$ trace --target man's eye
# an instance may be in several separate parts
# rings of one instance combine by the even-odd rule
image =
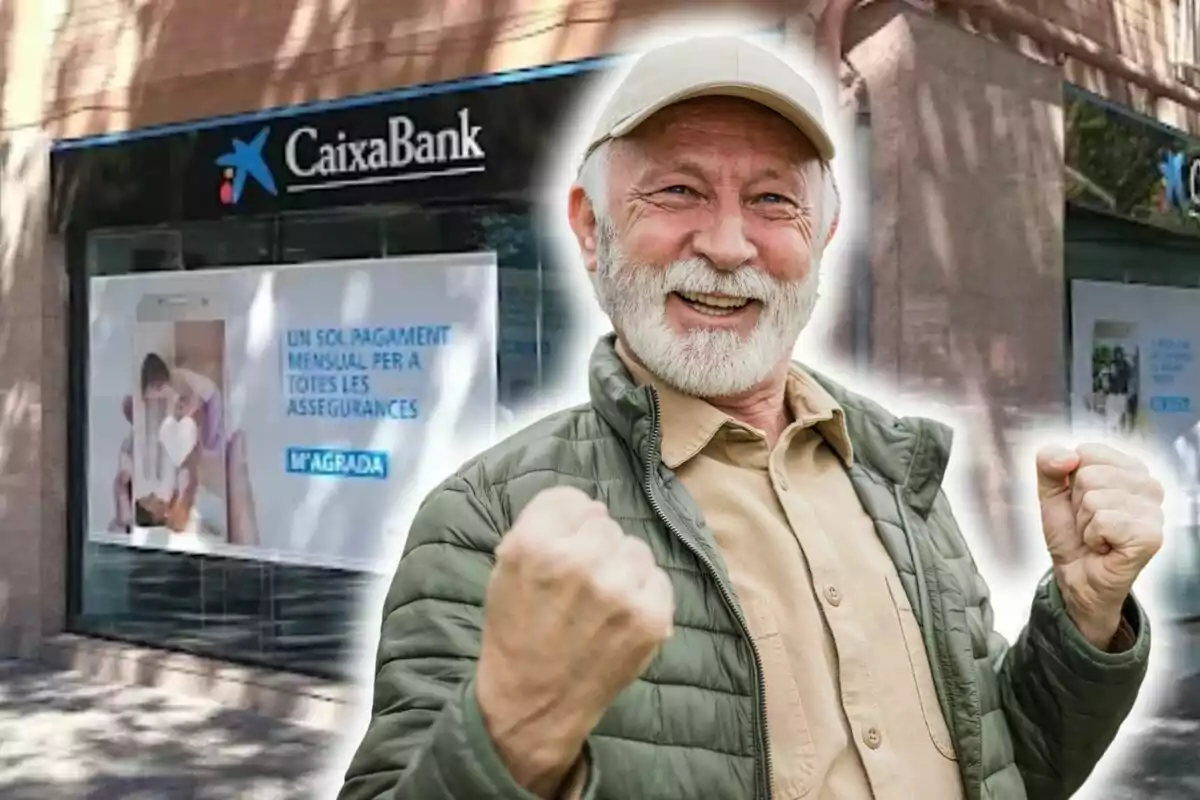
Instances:
[[[771,204],[791,204],[791,200],[788,198],[776,193],[766,193],[759,196],[757,200]]]
[[[682,185],[671,185],[662,190],[665,193],[692,196],[696,195],[695,191],[689,187]]]

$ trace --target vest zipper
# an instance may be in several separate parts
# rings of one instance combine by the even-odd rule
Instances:
[[[751,650],[756,669],[757,685],[758,717],[760,724],[763,769],[759,772],[759,780],[762,784],[762,798],[768,800],[772,799],[771,778],[773,769],[769,738],[765,689],[765,676],[760,654],[749,627],[732,594],[721,579],[714,565],[707,555],[682,534],[679,528],[667,517],[655,492],[653,478],[656,465],[661,457],[660,407],[657,391],[650,387],[653,402],[651,444],[648,457],[645,462],[644,489],[653,511],[673,535],[687,547],[708,570],[715,581],[727,606],[739,624]]]
[[[918,604],[923,622],[921,626],[923,642],[929,659],[932,675],[936,685],[944,690],[946,686],[941,668],[940,659],[933,628],[931,600],[920,554],[920,546],[916,541],[905,510],[905,502],[901,488],[893,485],[893,491],[901,524],[913,563],[915,576],[918,589]],[[947,724],[952,726],[951,720],[947,717]]]

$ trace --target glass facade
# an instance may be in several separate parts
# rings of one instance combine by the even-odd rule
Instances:
[[[340,567],[337,559],[292,562],[195,552],[123,538],[135,528],[164,522],[137,522],[149,508],[134,488],[135,454],[151,450],[130,444],[144,428],[134,410],[151,402],[143,375],[140,396],[126,400],[126,361],[109,359],[106,348],[143,324],[141,286],[223,286],[213,269],[248,277],[238,269],[441,254],[496,254],[495,411],[501,423],[556,380],[569,331],[570,299],[565,297],[546,234],[533,219],[532,199],[540,187],[543,154],[557,145],[558,124],[592,76],[614,62],[606,57],[439,85],[405,87],[376,95],[187,124],[94,141],[57,143],[51,159],[53,224],[66,243],[70,270],[69,471],[69,627],[74,631],[337,679],[344,676],[362,624],[378,627],[374,613],[360,614],[360,603],[386,576],[389,564],[370,574]],[[170,329],[147,353],[170,347],[169,359],[185,373],[200,363],[223,393],[230,382],[215,350],[215,329],[245,337],[233,346],[249,351],[248,312],[239,320],[200,316],[181,324],[164,317]],[[106,293],[127,275],[145,276],[124,296],[141,296],[120,321],[106,320]],[[290,452],[282,449],[266,469],[291,473]],[[227,442],[221,475],[231,472],[233,445]],[[782,40],[782,25],[762,32],[773,44]],[[129,358],[146,367],[136,341],[129,345]],[[357,536],[390,539],[383,525]],[[114,380],[94,390],[91,383],[111,369]],[[346,531],[322,531],[341,544]],[[92,447],[99,433],[111,447]],[[222,499],[232,508],[233,483]],[[280,383],[286,361],[280,348]]]
[[[516,409],[545,383],[557,344],[569,333],[564,328],[566,299],[554,291],[528,206],[511,202],[474,202],[426,208],[415,206],[369,206],[144,228],[91,230],[86,237],[87,277],[242,266],[492,250],[497,254],[499,303],[497,370],[500,407]],[[138,548],[94,541],[85,536],[79,556],[80,584],[73,627],[79,631],[336,678],[342,674],[349,648],[358,640],[358,601],[378,577],[366,573]],[[108,520],[86,520],[85,530],[103,529]]]
[[[1066,206],[1064,224],[1064,262],[1068,393],[1073,421],[1104,427],[1109,435],[1135,437],[1152,446],[1155,456],[1174,469],[1178,505],[1169,509],[1175,527],[1166,535],[1173,549],[1162,583],[1166,613],[1188,619],[1200,614],[1200,381],[1194,367],[1200,334],[1200,150],[1200,143],[1183,133],[1069,85],[1064,92]]]
[[[451,254],[495,253],[495,408],[479,411],[480,418],[494,411],[502,422],[553,380],[568,325],[568,302],[532,213],[542,154],[559,116],[600,62],[556,66],[545,75],[487,76],[447,86],[416,87],[309,108],[284,109],[92,143],[59,143],[52,156],[54,224],[66,242],[70,274],[70,497],[69,626],[73,631],[337,679],[344,677],[362,624],[378,627],[374,613],[361,614],[360,603],[386,578],[391,565],[368,562],[375,572],[351,571],[339,557],[288,557],[272,547],[186,551],[175,538],[134,537],[133,527],[178,533],[168,518],[143,522],[148,507],[134,485],[147,468],[136,466],[138,417],[131,408],[150,407],[144,381],[140,398],[124,401],[127,367],[144,366],[135,342],[121,344],[142,322],[142,301],[201,283],[220,295],[249,271],[274,266]],[[405,482],[343,484],[289,476],[291,439],[249,435],[274,442],[258,462],[265,487],[280,487],[306,501],[336,493],[394,503]],[[190,323],[191,340],[170,339],[168,359],[190,374],[187,358],[208,359],[196,338],[206,323]],[[348,530],[301,531],[286,522],[267,522],[280,540],[346,542]],[[249,312],[221,321],[227,351],[248,353]],[[217,470],[228,482],[234,450],[226,448],[224,468],[196,460],[191,478],[178,461],[173,480],[206,484],[205,469]],[[354,541],[389,542],[400,533],[384,522],[355,528]],[[142,299],[118,320],[106,319],[110,291]],[[309,305],[288,326],[337,324],[338,312],[324,316]],[[226,536],[233,537],[232,482],[225,483],[216,500],[227,503]],[[424,309],[388,315],[389,304],[374,297],[385,318],[425,317]],[[306,448],[337,447],[315,434],[299,436]],[[369,163],[347,158],[351,146],[375,153]],[[371,439],[381,426],[369,421],[352,429]],[[223,393],[229,390],[229,375],[209,366]],[[407,428],[406,442],[424,429]],[[405,286],[393,272],[388,286]],[[130,354],[113,361],[113,347]],[[279,383],[285,382],[282,344]],[[437,282],[421,278],[424,293]]]

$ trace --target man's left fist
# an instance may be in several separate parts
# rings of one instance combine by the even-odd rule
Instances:
[[[1060,447],[1043,448],[1037,455],[1038,486],[1044,535],[1067,612],[1089,642],[1101,649],[1107,649],[1120,626],[1122,608],[1138,575],[1163,544],[1163,485],[1151,476],[1145,464],[1137,458],[1102,444],[1085,444],[1073,450]]]

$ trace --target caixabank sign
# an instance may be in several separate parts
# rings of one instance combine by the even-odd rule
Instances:
[[[249,192],[262,192],[274,198],[282,194],[336,191],[359,187],[417,181],[429,181],[480,174],[487,171],[487,154],[481,141],[483,126],[472,122],[470,106],[458,109],[452,124],[431,128],[422,127],[423,121],[402,113],[380,118],[378,132],[348,132],[337,124],[322,124],[318,121],[291,126],[264,124],[248,141],[232,136],[229,149],[213,161],[220,170],[219,201],[226,206],[237,206]]]
[[[1158,167],[1163,179],[1162,191],[1160,197],[1160,207],[1164,210],[1172,209],[1193,217],[1200,216],[1200,154],[1192,154],[1180,148],[1166,150],[1158,163]]]
[[[433,95],[404,97],[328,111],[284,116],[200,132],[184,179],[189,193],[185,205],[189,216],[242,214],[370,203],[401,202],[475,196],[525,189],[535,177],[557,120],[568,108],[571,84],[578,86],[578,75],[465,91],[443,91]]]
[[[1155,120],[1139,116],[1076,87],[1064,88],[1065,145],[1064,149],[1066,198],[1070,203],[1195,236],[1200,234],[1200,142]]]
[[[524,191],[535,181],[561,118],[597,67],[584,65],[525,80],[506,76],[409,89],[315,106],[282,109],[223,120],[210,120],[101,140],[59,143],[54,152],[55,215],[60,225],[89,228],[112,225],[152,224],[366,204],[423,202],[473,198]]]

